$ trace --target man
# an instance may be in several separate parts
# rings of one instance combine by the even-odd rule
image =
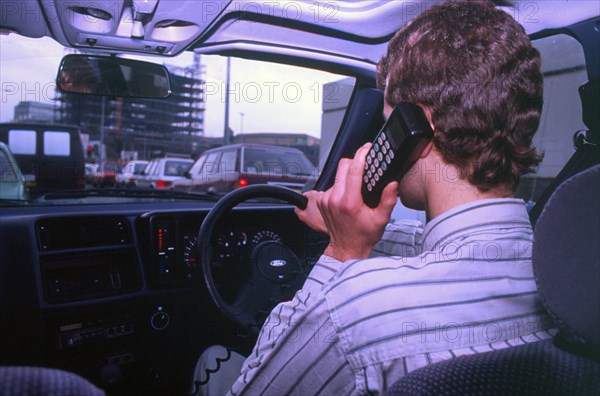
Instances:
[[[395,105],[403,101],[421,105],[434,131],[434,137],[408,172],[385,189],[379,207],[372,209],[363,203],[360,191],[368,144],[360,148],[353,159],[341,159],[333,187],[325,192],[308,192],[309,208],[296,214],[308,225],[329,235],[331,242],[294,299],[277,306],[266,321],[253,352],[243,363],[241,373],[231,389],[231,394],[374,394],[384,392],[393,382],[414,369],[457,356],[508,347],[549,337],[550,323],[538,299],[531,263],[532,230],[523,201],[511,198],[521,175],[536,166],[541,158],[530,145],[539,121],[542,104],[542,79],[539,53],[533,48],[521,26],[508,15],[487,2],[451,1],[423,12],[394,36],[378,69],[378,83],[385,93],[384,117],[388,117]],[[426,211],[428,222],[425,227],[413,221],[387,226],[398,192],[405,206]]]

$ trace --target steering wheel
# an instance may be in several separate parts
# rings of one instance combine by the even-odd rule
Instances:
[[[231,263],[226,266],[215,257],[214,243],[215,229],[224,215],[239,203],[250,199],[262,197],[279,199],[302,209],[306,208],[308,200],[302,195],[288,188],[272,185],[260,184],[245,187],[232,191],[220,199],[211,210],[201,225],[198,236],[198,255],[206,284],[210,295],[217,306],[226,316],[238,324],[252,331],[259,330],[264,319],[277,302],[290,299],[304,280],[300,275],[304,273],[300,260],[290,248],[278,241],[266,241],[259,244],[252,249],[248,262]],[[228,294],[217,280],[219,272],[233,274],[242,278],[238,290]],[[232,287],[238,289],[235,284],[229,286],[229,291]]]

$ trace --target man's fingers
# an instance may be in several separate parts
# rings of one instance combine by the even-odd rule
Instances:
[[[327,229],[330,224],[328,203],[331,192],[331,188],[321,194],[315,201],[316,206],[321,215]]]
[[[306,208],[305,209],[301,209],[297,207],[293,208],[296,214],[299,218],[305,217],[310,214],[311,208],[311,207],[315,205],[315,202],[319,193],[320,192],[313,190],[309,190],[311,191],[304,192],[303,195],[308,199],[308,203]]]
[[[368,152],[371,147],[371,143],[367,143],[358,149],[348,171],[348,176],[346,182],[346,190],[350,192],[356,192],[360,197],[360,193],[362,186],[362,179],[364,172],[364,168]]]
[[[382,193],[381,199],[378,208],[383,210],[387,212],[391,212],[397,203],[397,194],[398,182],[392,182],[386,186]]]
[[[303,194],[309,199],[306,209],[303,210],[296,207],[294,210],[299,219],[307,225],[312,228],[316,230],[327,234],[329,233],[327,227],[320,210],[318,206],[319,201],[321,200],[324,193],[316,191],[310,191]]]
[[[345,195],[346,191],[346,183],[348,172],[352,162],[352,160],[346,158],[342,158],[339,162],[336,174],[336,178],[334,183],[330,190],[330,198],[334,200],[339,200]]]
[[[351,164],[352,160],[351,160],[347,158],[343,158],[339,161],[337,169],[335,181],[333,187],[332,185],[333,188],[345,185],[347,176],[348,170]]]
[[[304,196],[310,201],[317,198],[316,197],[320,194],[320,192],[315,190],[311,190],[303,193]]]

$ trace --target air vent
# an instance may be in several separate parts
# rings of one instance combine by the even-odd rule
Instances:
[[[126,245],[132,242],[131,230],[127,219],[123,217],[88,217],[84,218],[74,217],[72,218],[50,219],[41,220],[37,224],[38,243],[41,251],[48,251],[66,249],[95,247],[102,246]]]
[[[81,254],[51,254],[40,258],[45,298],[49,303],[64,303],[123,294],[139,290],[141,286],[139,271],[139,265],[135,257],[135,250],[128,248],[113,252],[104,252]]]

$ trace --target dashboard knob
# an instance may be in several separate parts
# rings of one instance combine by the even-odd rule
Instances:
[[[152,328],[158,331],[165,330],[163,329],[167,328],[170,323],[170,317],[166,312],[162,311],[159,310],[152,315],[150,322]]]

